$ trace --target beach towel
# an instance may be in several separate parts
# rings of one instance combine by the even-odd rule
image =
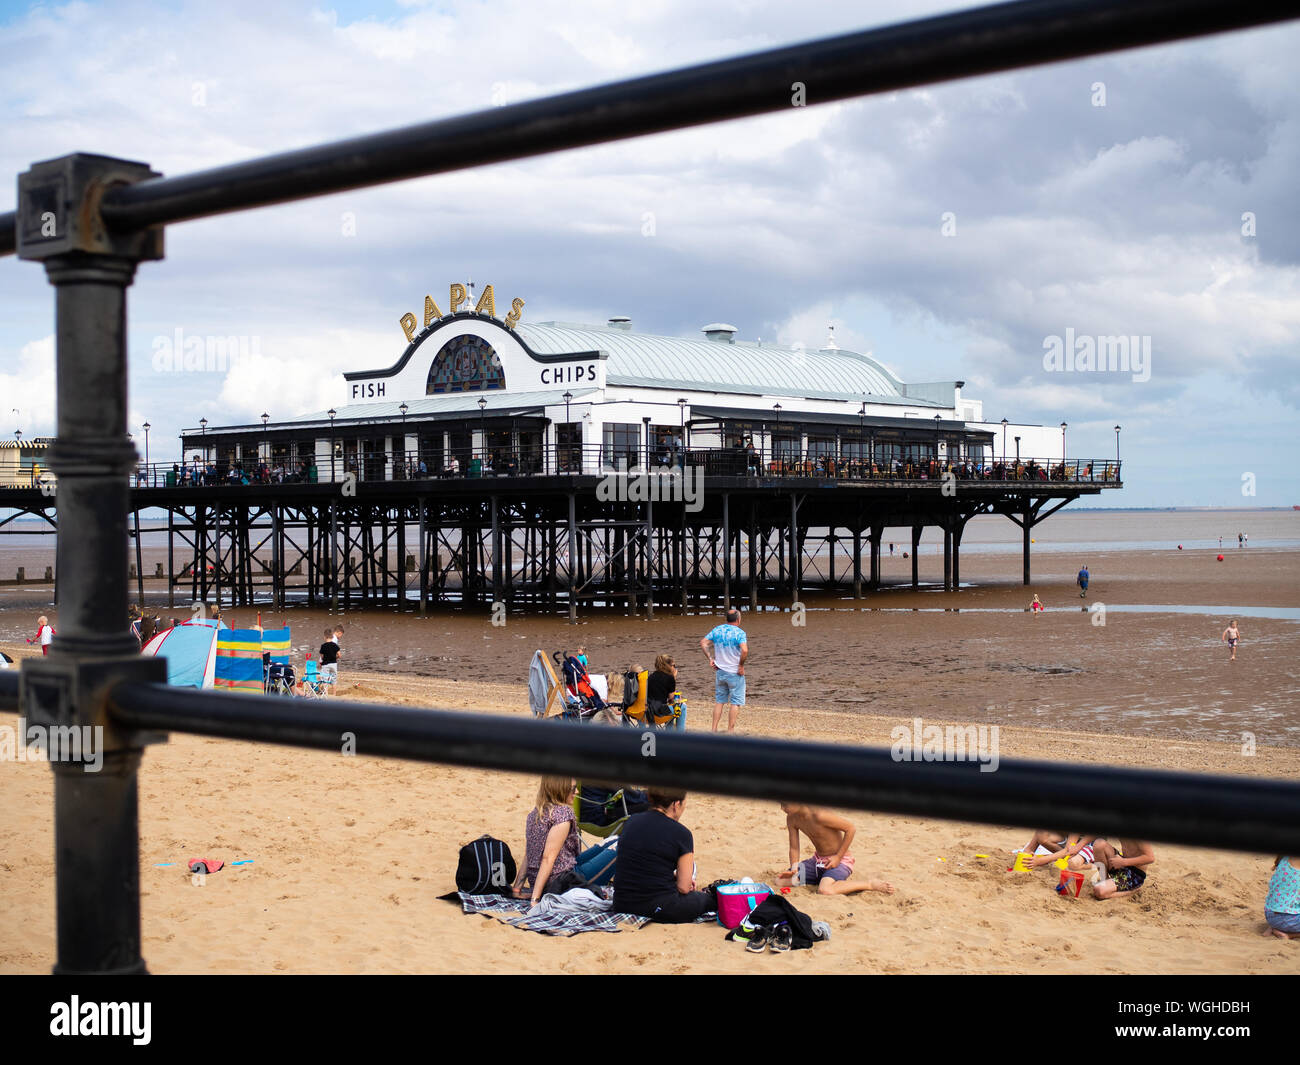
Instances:
[[[635,929],[650,923],[651,918],[603,910],[585,909],[576,904],[566,908],[562,903],[543,909],[541,902],[533,912],[529,901],[498,896],[479,896],[458,892],[440,897],[449,901],[459,901],[465,913],[477,913],[496,917],[518,928],[550,935],[568,936],[591,931],[618,932],[623,924]],[[712,922],[715,915],[711,913],[700,916],[695,923]],[[586,889],[575,889],[558,898],[571,896],[578,892],[588,895],[594,894]],[[612,897],[612,889],[601,889],[599,897],[604,898],[607,890]],[[543,900],[558,896],[544,896]]]
[[[262,633],[255,629],[240,630],[228,629],[219,631],[217,639],[214,686],[235,691],[261,693],[265,691],[262,655]]]

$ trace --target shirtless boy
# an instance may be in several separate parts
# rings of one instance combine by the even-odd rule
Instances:
[[[1138,890],[1143,884],[1147,876],[1146,868],[1156,859],[1151,844],[1138,840],[1122,838],[1111,841],[1098,838],[1093,845],[1098,864],[1107,874],[1107,878],[1094,885],[1093,892],[1095,899],[1106,899],[1130,894]]]
[[[854,882],[850,880],[855,862],[848,850],[855,834],[855,827],[850,821],[823,809],[806,805],[784,803],[780,806],[787,816],[790,868],[777,876],[779,882],[815,885],[820,894],[845,894],[868,890],[893,893],[896,889],[888,882],[872,880]],[[814,848],[814,856],[801,862],[800,832],[808,837]]]

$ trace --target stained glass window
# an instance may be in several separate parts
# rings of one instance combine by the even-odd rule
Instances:
[[[504,373],[500,359],[488,342],[479,336],[461,335],[451,339],[439,350],[431,365],[426,387],[426,394],[438,394],[505,389]]]

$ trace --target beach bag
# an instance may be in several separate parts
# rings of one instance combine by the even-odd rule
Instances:
[[[773,893],[767,884],[752,883],[735,883],[720,885],[717,889],[717,897],[718,923],[729,929],[734,929],[759,905]]]
[[[517,867],[508,845],[486,834],[460,848],[456,879],[457,888],[463,892],[476,895],[510,895],[517,873]]]

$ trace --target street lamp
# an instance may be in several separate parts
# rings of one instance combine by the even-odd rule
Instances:
[[[267,438],[267,425],[269,421],[269,413],[263,412],[264,413],[260,416],[264,427],[264,435],[262,443],[266,453],[264,461],[269,462],[270,456],[269,440]]]
[[[685,444],[684,413],[687,399],[678,397],[677,402],[679,407],[681,428],[679,434],[679,444],[684,450]]]
[[[208,424],[206,417],[200,419],[203,456],[203,460],[206,466],[208,460],[208,454],[206,446],[206,428]]]
[[[934,418],[936,429],[936,448],[935,455],[936,471],[938,470],[940,446],[941,420],[941,415],[936,414]]]
[[[480,410],[480,432],[482,453],[481,458],[481,463],[486,466],[487,458],[487,444],[485,428],[485,410],[487,403],[485,398],[481,397],[477,400],[477,404]]]
[[[566,439],[567,445],[565,459],[565,471],[568,472],[568,468],[571,463],[572,453],[572,434],[570,412],[570,403],[573,397],[571,392],[567,391],[562,395],[566,406],[565,420],[566,430]],[[559,440],[557,434],[557,460]]]
[[[1006,459],[1006,453],[1007,449],[1006,444],[1006,440],[1008,421],[1005,417],[1001,422],[1003,433],[1003,443],[1002,456],[1003,464],[1005,467]]]
[[[331,425],[331,483],[336,479],[335,453],[336,447],[336,442],[334,434],[334,420],[337,414],[336,410],[332,408],[327,412]]]
[[[152,426],[146,421],[143,425],[145,436],[145,458],[146,476],[152,483],[152,476],[150,468],[149,449],[149,432]]]
[[[1117,477],[1118,475],[1118,468],[1120,460],[1120,436],[1121,426],[1117,424],[1114,428],[1116,436],[1116,455]]]
[[[1066,457],[1066,436],[1067,424],[1064,420],[1060,426],[1062,433],[1062,476],[1064,480]]]

